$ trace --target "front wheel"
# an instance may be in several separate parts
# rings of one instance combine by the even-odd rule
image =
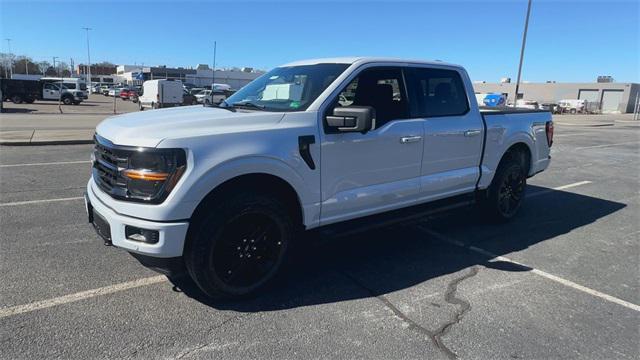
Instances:
[[[275,197],[267,195],[253,195],[245,194],[221,201],[205,210],[207,213],[194,222],[194,228],[185,253],[185,263],[190,276],[203,292],[213,298],[240,298],[253,295],[268,284],[275,276],[284,264],[287,253],[294,236],[294,223],[291,217],[285,210],[286,206]]]
[[[138,102],[138,106],[140,111],[144,111],[144,108],[141,102]]]
[[[62,102],[66,105],[71,105],[73,103],[73,99],[70,97],[64,97],[62,100]]]
[[[501,222],[507,221],[511,219],[516,215],[524,200],[526,184],[526,172],[524,168],[524,163],[518,153],[513,154],[508,154],[506,159],[500,164],[495,176],[485,196],[480,199],[480,204],[483,209],[485,214],[493,220]]]
[[[11,99],[13,103],[17,104],[21,104],[23,101],[22,97],[19,95],[13,95]]]

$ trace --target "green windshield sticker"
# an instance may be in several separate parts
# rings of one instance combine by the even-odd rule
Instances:
[[[290,107],[292,108],[296,108],[300,107],[300,102],[298,101],[293,101],[290,103]]]

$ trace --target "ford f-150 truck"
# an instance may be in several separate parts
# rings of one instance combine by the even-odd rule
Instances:
[[[183,270],[208,296],[232,298],[253,294],[271,281],[283,264],[294,241],[304,231],[348,226],[357,223],[379,224],[375,217],[398,215],[404,217],[462,204],[478,203],[485,214],[500,221],[514,217],[523,202],[527,178],[548,168],[554,128],[549,111],[496,108],[479,110],[469,76],[462,67],[445,63],[376,58],[337,58],[294,62],[274,69],[250,83],[216,107],[194,106],[125,114],[105,119],[96,129],[92,176],[87,185],[86,202],[89,220],[106,243],[132,253],[142,264],[172,276]]]

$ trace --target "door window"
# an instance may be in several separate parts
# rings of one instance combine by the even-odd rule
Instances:
[[[362,71],[356,78],[352,80],[338,96],[336,107],[353,106],[370,106],[374,108],[376,114],[375,123],[375,127],[378,128],[391,120],[404,119],[408,118],[407,103],[406,95],[403,88],[402,73],[399,68],[373,68]]]
[[[411,106],[412,117],[434,117],[464,115],[469,109],[468,100],[462,79],[457,71],[452,70],[425,68],[410,68],[406,73],[409,91],[412,97]]]

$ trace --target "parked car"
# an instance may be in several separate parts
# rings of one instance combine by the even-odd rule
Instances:
[[[487,94],[483,99],[482,103],[484,106],[491,107],[502,107],[506,105],[506,96],[503,94],[492,93],[494,94]]]
[[[370,226],[389,223],[390,219],[406,219],[475,203],[482,207],[482,215],[500,221],[512,220],[522,205],[527,179],[548,168],[554,127],[550,113],[523,109],[478,109],[468,73],[460,66],[443,63],[370,58],[341,58],[301,61],[278,67],[242,88],[219,107],[196,107],[162,110],[147,114],[127,113],[101,121],[96,130],[92,178],[88,181],[85,200],[89,220],[105,243],[129,251],[143,264],[174,277],[182,273],[190,277],[203,292],[212,298],[236,298],[254,294],[270,282],[285,262],[292,243],[303,240],[301,231],[336,231],[349,228],[350,221],[369,216]],[[353,104],[344,106],[337,101],[349,90],[355,94]],[[145,96],[152,91],[145,82]],[[296,89],[303,77],[302,92]]]
[[[194,88],[196,87],[189,89],[189,93],[193,95],[196,95],[202,91],[206,89],[202,88]]]
[[[553,114],[559,113],[558,105],[555,103],[540,103],[539,105],[539,109],[551,112]]]
[[[183,95],[183,105],[194,105],[199,104],[195,95],[193,95],[186,90],[184,90]]]
[[[539,109],[538,101],[518,99],[516,103],[516,107],[520,108],[536,110]]]
[[[119,97],[122,91],[125,91],[129,89],[126,87],[115,87],[110,89],[109,88],[108,96]]]
[[[109,90],[113,88],[113,85],[108,85],[102,84],[100,88],[100,94],[101,92],[104,96],[108,96]]]
[[[573,99],[564,99],[557,102],[561,113],[568,113],[573,114],[586,112],[585,111],[587,104],[587,100]]]
[[[132,89],[127,89],[125,88],[121,90],[119,96],[122,100],[128,100],[134,95],[136,95],[136,91]]]
[[[184,91],[181,82],[168,79],[161,79],[159,80],[151,80],[143,82],[143,93],[139,96],[138,101],[139,108],[141,111],[147,108],[151,108],[155,109],[159,108],[168,107],[181,106],[184,100],[183,95]]]
[[[227,98],[224,91],[216,91],[212,92],[212,90],[204,90],[195,95],[197,103],[208,105],[218,105]]]

